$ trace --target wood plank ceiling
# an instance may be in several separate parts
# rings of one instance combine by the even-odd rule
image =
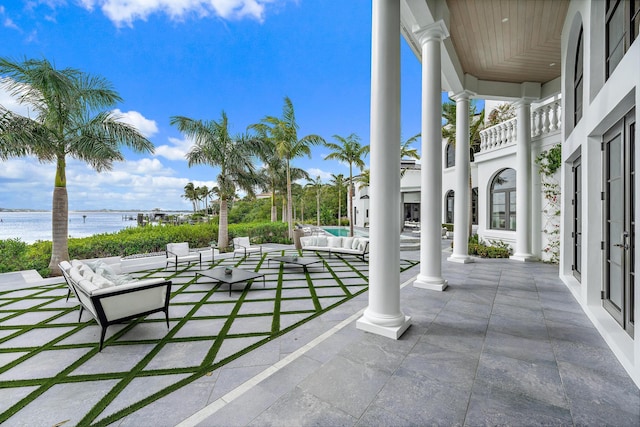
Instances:
[[[446,0],[450,13],[450,26],[451,38],[464,71],[482,80],[509,82],[535,82],[544,83],[559,77],[561,72],[561,33],[569,2],[568,0]]]

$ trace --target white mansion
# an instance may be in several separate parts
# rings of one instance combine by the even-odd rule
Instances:
[[[454,247],[449,262],[474,262],[468,255],[469,215],[482,239],[505,241],[513,247],[512,263],[548,258],[555,251],[558,256],[560,276],[633,379],[640,387],[640,331],[633,328],[640,311],[640,288],[635,285],[635,254],[637,206],[635,164],[640,160],[637,146],[640,87],[640,0],[481,0],[373,0],[370,185],[354,196],[355,224],[369,226],[371,243],[369,305],[357,325],[361,329],[397,339],[412,322],[399,305],[399,226],[406,220],[420,222],[420,273],[413,285],[429,292],[446,290],[447,282],[442,275],[441,227],[444,222],[454,222]],[[422,159],[400,179],[400,36],[408,42],[422,66]],[[482,131],[480,149],[470,160],[468,106],[471,99],[485,99],[487,114],[497,103],[508,102],[515,104],[516,117]],[[448,92],[457,105],[456,147],[441,138],[441,91]],[[536,157],[559,143],[561,147],[561,168],[551,177],[539,173]],[[554,188],[562,188],[557,201],[544,190]]]

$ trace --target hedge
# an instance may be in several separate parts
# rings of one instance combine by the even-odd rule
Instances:
[[[167,243],[178,242],[188,242],[190,247],[199,248],[208,247],[212,241],[218,241],[218,225],[213,223],[199,223],[194,224],[135,227],[124,229],[115,233],[103,233],[84,238],[69,238],[68,243],[70,259],[88,259],[151,253],[165,251]],[[50,260],[52,245],[50,241],[41,241],[31,244],[24,243],[18,239],[0,240],[0,273],[15,271],[35,269],[44,277],[49,275],[48,265]],[[229,224],[229,238],[240,236],[249,236],[254,243],[292,243],[287,237],[287,224],[279,222]]]

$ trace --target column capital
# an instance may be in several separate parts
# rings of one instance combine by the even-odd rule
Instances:
[[[458,102],[458,101],[469,100],[472,96],[476,95],[475,93],[467,90],[464,90],[459,92],[452,94],[452,92],[449,92],[449,97],[455,101]]]
[[[413,25],[412,31],[418,39],[421,45],[423,45],[427,42],[433,40],[441,41],[449,37],[449,32],[443,20],[439,20],[431,24],[425,26]]]

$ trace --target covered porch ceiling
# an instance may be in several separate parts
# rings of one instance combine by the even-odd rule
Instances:
[[[402,0],[401,7],[402,33],[417,57],[421,60],[420,44],[413,30],[442,20],[449,33],[449,38],[444,40],[442,54],[443,90],[454,92],[469,91],[482,98],[510,99],[525,96],[540,98],[560,90],[561,58],[561,33],[570,0]]]

